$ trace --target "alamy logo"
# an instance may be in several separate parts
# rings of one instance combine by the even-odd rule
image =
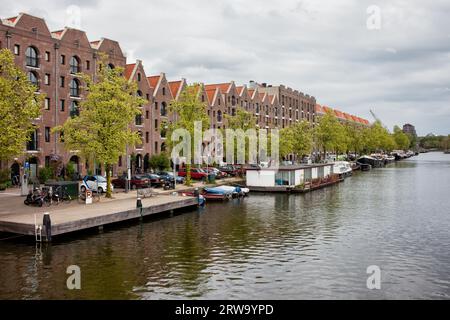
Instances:
[[[80,290],[81,288],[81,274],[80,267],[76,265],[71,265],[67,267],[66,272],[66,273],[70,275],[67,279],[66,283],[67,287],[70,291],[75,289]]]
[[[371,275],[367,278],[366,286],[367,284],[367,288],[371,290],[376,289],[381,289],[381,270],[378,266],[374,265],[370,265],[372,266],[367,267],[366,273]]]
[[[372,5],[367,8],[366,13],[369,15],[366,21],[366,26],[368,30],[380,30],[381,28],[381,11],[380,7],[375,5]]]

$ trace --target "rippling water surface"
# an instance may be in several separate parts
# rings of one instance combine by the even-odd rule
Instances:
[[[450,298],[450,155],[430,153],[365,173],[358,173],[337,186],[304,195],[253,194],[248,198],[227,203],[210,203],[204,208],[173,217],[105,228],[103,232],[77,233],[56,243],[39,247],[25,242],[0,241],[0,298],[39,299],[73,298],[78,299],[170,299],[193,298],[224,299],[326,299],[330,298],[349,299]],[[73,264],[80,266],[82,277],[82,290],[66,290],[66,267]],[[366,268],[371,265],[380,266],[382,274],[381,290],[368,290]]]

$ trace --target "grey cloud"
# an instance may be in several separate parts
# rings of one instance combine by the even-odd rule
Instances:
[[[415,124],[419,133],[450,133],[450,115],[449,94],[450,82],[449,1],[437,0],[430,3],[421,1],[385,0],[370,1],[344,0],[339,1],[287,0],[275,2],[270,0],[228,0],[194,0],[110,1],[64,0],[59,2],[42,0],[38,9],[45,15],[52,30],[63,27],[65,8],[72,3],[82,8],[82,26],[92,41],[103,36],[118,40],[125,52],[130,51],[135,58],[143,60],[147,73],[154,74],[165,71],[169,79],[184,77],[189,81],[219,82],[233,80],[242,83],[251,79],[276,84],[282,83],[315,96],[318,102],[371,119],[369,111],[371,107],[388,126],[410,122]],[[2,18],[36,8],[35,2],[30,0],[12,2],[1,0]],[[366,28],[367,7],[373,4],[380,6],[382,17],[382,30],[371,31]]]

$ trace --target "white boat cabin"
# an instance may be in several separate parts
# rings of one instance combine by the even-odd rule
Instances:
[[[246,185],[249,187],[293,187],[301,185],[309,181],[320,178],[324,178],[334,174],[334,163],[329,163],[327,164],[299,165],[283,166],[276,168],[260,168],[254,167],[246,168]]]

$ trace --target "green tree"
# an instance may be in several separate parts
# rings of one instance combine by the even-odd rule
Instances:
[[[240,107],[238,107],[234,116],[226,114],[224,116],[227,122],[227,128],[235,130],[242,130],[245,134],[246,130],[257,129],[256,122],[256,117],[251,113]],[[248,160],[249,156],[249,146],[250,142],[248,137],[246,135],[245,140],[245,159]],[[237,158],[237,143],[234,143],[234,147],[235,159]],[[224,137],[226,136],[224,130],[222,130],[223,136]],[[223,151],[226,153],[226,144]]]
[[[363,150],[366,144],[366,133],[369,129],[367,127],[355,124],[356,123],[345,123],[345,132],[347,144],[347,151],[356,153],[360,154]]]
[[[326,156],[326,151],[341,152],[346,151],[346,133],[343,125],[339,121],[336,117],[331,111],[327,111],[327,113],[320,118],[314,132],[316,145],[318,149],[324,151],[324,159]]]
[[[141,113],[140,106],[147,102],[138,96],[136,83],[128,81],[123,75],[123,68],[108,68],[106,57],[102,57],[98,67],[97,78],[95,82],[89,75],[79,75],[85,82],[88,93],[86,99],[82,102],[79,116],[70,119],[62,126],[55,128],[55,131],[64,131],[65,147],[70,150],[77,150],[88,159],[94,159],[99,162],[105,164],[107,183],[106,197],[112,197],[110,188],[111,172],[113,164],[117,163],[119,156],[124,155],[127,145],[133,146],[142,142],[138,132],[133,132],[130,127],[136,116]]]
[[[194,123],[197,121],[201,122],[203,130],[205,129],[209,129],[209,118],[207,114],[207,104],[201,101],[199,93],[200,92],[198,83],[186,86],[180,94],[178,100],[173,100],[169,105],[169,112],[177,115],[177,121],[167,124],[167,148],[172,149],[174,143],[171,138],[174,131],[178,129],[185,129],[190,135],[192,140],[194,136]],[[193,157],[186,157],[186,184],[191,185],[191,166],[193,162]],[[194,155],[194,143],[191,143],[191,147],[190,154]]]
[[[310,123],[306,121],[302,120],[302,121],[295,124],[291,126],[292,130],[293,138],[293,146],[292,151],[295,155],[299,156],[307,155],[311,153],[313,146],[313,130]]]
[[[170,164],[170,161],[166,153],[159,153],[161,154],[157,154],[150,157],[149,162],[148,164],[150,168],[154,169],[158,169],[160,171],[165,170],[163,169],[169,168]]]
[[[279,154],[280,158],[284,158],[290,154],[294,152],[294,135],[292,127],[286,127],[279,130]]]
[[[405,134],[400,127],[396,126],[394,126],[394,132],[393,136],[397,147],[399,149],[404,150],[408,149],[411,143],[408,137],[409,136]]]
[[[40,113],[40,107],[45,95],[36,95],[37,88],[29,82],[25,73],[16,66],[14,62],[14,55],[7,49],[0,49],[0,126],[2,130],[0,137],[0,160],[6,160],[19,155],[24,151],[26,142],[29,141],[31,133],[35,130],[32,120],[39,117]]]

